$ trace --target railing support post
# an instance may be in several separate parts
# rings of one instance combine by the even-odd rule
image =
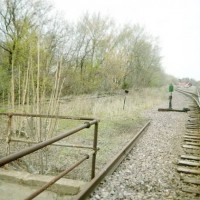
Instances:
[[[6,151],[6,155],[9,155],[10,153],[10,145],[12,130],[11,131],[12,127],[11,129],[12,123],[12,114],[10,114],[9,116],[8,114],[8,119],[7,132],[7,136],[6,140],[7,144]]]
[[[94,152],[92,158],[92,167],[91,174],[91,178],[92,180],[95,176],[95,171],[96,161],[97,147],[98,133],[98,122],[95,123],[94,132],[93,147]]]

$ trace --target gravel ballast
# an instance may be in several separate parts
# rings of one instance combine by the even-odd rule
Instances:
[[[96,189],[91,195],[89,199],[96,200],[96,199],[107,200],[115,200],[119,199],[136,200],[150,199],[161,200],[169,199],[178,200],[195,200],[200,199],[200,197],[193,195],[195,194],[186,193],[181,191],[182,183],[180,179],[180,174],[176,171],[177,165],[177,161],[180,155],[184,154],[183,150],[181,146],[183,140],[183,136],[185,132],[185,125],[188,115],[187,113],[177,112],[158,112],[158,108],[168,108],[168,103],[167,99],[165,103],[143,113],[144,116],[152,120],[150,125],[143,136],[125,160],[113,174],[106,177],[106,178]],[[183,95],[174,91],[173,96],[172,105],[174,109],[183,109],[183,107],[188,107],[190,100]]]

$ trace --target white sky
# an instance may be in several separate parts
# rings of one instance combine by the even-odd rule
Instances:
[[[155,37],[158,37],[160,43],[161,51],[163,67],[166,73],[173,75],[178,78],[189,77],[200,81],[200,0],[53,0],[57,9],[63,12],[63,16],[70,21],[75,21],[81,17],[87,11],[90,13],[98,12],[105,16],[109,16],[115,20],[117,24],[121,24],[126,23],[135,24],[137,23],[144,27],[147,32]]]

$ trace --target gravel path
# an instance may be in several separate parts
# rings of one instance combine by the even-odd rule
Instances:
[[[115,200],[119,199],[136,200],[146,200],[144,199],[161,200],[169,199],[178,200],[196,200],[200,198],[192,194],[181,192],[181,185],[180,176],[176,170],[177,165],[176,165],[179,155],[184,154],[181,145],[185,128],[185,123],[187,119],[187,114],[178,112],[157,112],[158,107],[163,108],[168,108],[168,103],[166,100],[166,103],[150,110],[144,112],[144,116],[153,120],[152,121],[148,129],[137,145],[133,149],[126,159],[113,174],[107,177],[90,197],[91,200],[101,199],[102,200]],[[181,109],[184,107],[188,107],[189,102],[188,98],[175,92],[174,91],[172,103],[174,109]]]

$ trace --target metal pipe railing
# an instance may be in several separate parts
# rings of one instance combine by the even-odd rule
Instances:
[[[53,115],[37,114],[32,114],[16,113],[7,113],[4,112],[0,113],[0,115],[12,116],[16,116],[29,117],[33,117],[48,118],[52,118],[61,119],[65,119],[80,120],[90,120],[90,121],[94,120],[94,118],[84,117],[75,117],[69,116]]]
[[[50,139],[46,141],[41,142],[26,149],[22,150],[18,152],[7,156],[1,159],[0,160],[0,167],[8,163],[24,156],[34,152],[47,146],[51,144],[69,136],[83,129],[88,128],[92,125],[98,122],[97,120],[93,120],[93,121],[85,123],[82,125],[76,128],[71,130],[66,133],[61,134]]]
[[[65,147],[74,148],[79,148],[88,149],[92,149],[93,151],[93,147],[88,146],[84,145],[67,144],[65,144],[61,143],[55,142],[57,143],[53,143],[50,145],[55,146]],[[11,142],[27,143],[30,144],[38,144],[38,142],[34,141],[25,140],[13,138],[11,138],[10,141]],[[0,138],[0,140],[5,140],[4,138]]]
[[[8,115],[8,120],[7,133],[7,137],[6,139],[7,145],[6,149],[7,155],[10,151],[10,145],[9,145],[11,138],[11,133],[12,119],[12,115]]]
[[[69,168],[65,170],[58,175],[50,181],[44,185],[39,189],[37,190],[33,193],[24,199],[25,200],[30,200],[34,198],[44,191],[45,190],[52,185],[57,181],[63,177],[65,175],[71,171],[78,166],[87,159],[89,158],[89,155],[85,155],[84,158],[83,158],[78,162]]]
[[[93,147],[94,152],[92,158],[92,165],[91,178],[92,180],[95,176],[95,172],[96,160],[96,155],[98,150],[97,145],[98,131],[98,123],[95,124],[94,132]]]
[[[29,114],[18,113],[0,113],[0,115],[5,115],[8,117],[7,136],[6,140],[7,144],[7,154],[11,153],[10,152],[10,142],[14,141],[19,142],[26,142],[31,143],[34,145],[32,146],[15,153],[6,156],[1,159],[0,160],[0,167],[24,156],[28,155],[49,145],[63,146],[81,148],[85,148],[93,150],[92,155],[91,177],[92,180],[95,176],[96,155],[98,150],[97,144],[98,134],[98,126],[99,120],[93,118],[83,117],[60,116],[52,115]],[[38,143],[34,141],[25,141],[11,138],[12,122],[12,120],[14,116],[29,117],[50,118],[62,119],[81,120],[85,120],[84,124],[81,125],[77,127],[59,135],[49,139]],[[82,130],[88,128],[93,125],[95,125],[94,127],[94,131],[93,146],[91,147],[87,146],[73,145],[68,145],[59,143],[55,143],[61,140]],[[26,198],[26,200],[28,200],[32,199],[37,196],[58,180],[78,166],[87,159],[89,158],[89,155],[86,155],[86,156],[68,169],[67,169],[62,172],[57,176],[33,193]]]

